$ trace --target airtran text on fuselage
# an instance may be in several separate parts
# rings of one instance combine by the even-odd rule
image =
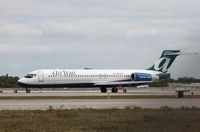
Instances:
[[[76,76],[76,72],[75,71],[61,70],[53,70],[52,73],[52,77],[75,77]]]

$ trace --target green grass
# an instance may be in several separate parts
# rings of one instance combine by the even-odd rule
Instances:
[[[50,109],[46,111],[34,110],[36,111],[0,111],[0,132],[145,132],[199,132],[200,128],[200,109],[194,108],[190,108],[172,109],[167,107],[163,107],[160,109],[142,109],[138,107],[128,107],[125,109],[104,109],[100,110],[90,109],[85,109],[63,110],[54,110]]]

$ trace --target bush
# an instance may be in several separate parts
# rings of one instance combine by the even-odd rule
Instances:
[[[18,85],[16,83],[19,78],[18,77],[14,77],[6,75],[7,76],[0,76],[0,87],[3,88],[9,88],[18,87]]]

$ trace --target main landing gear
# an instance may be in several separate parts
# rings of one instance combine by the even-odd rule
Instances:
[[[102,87],[100,88],[101,92],[102,93],[106,93],[107,92],[107,88],[106,87]]]
[[[114,87],[111,89],[112,93],[117,93],[118,91],[119,90],[115,87]]]
[[[117,93],[118,91],[118,89],[123,90],[123,93],[126,93],[127,92],[126,88],[118,87],[120,88],[114,87],[111,89],[112,94],[113,93]],[[107,92],[107,88],[105,87],[100,87],[101,93],[106,93]]]
[[[26,93],[30,93],[31,92],[30,88],[26,88]]]

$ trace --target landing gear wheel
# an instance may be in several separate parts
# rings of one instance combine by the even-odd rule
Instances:
[[[102,93],[106,93],[107,91],[106,87],[102,87],[100,88],[101,92]]]
[[[127,91],[125,87],[123,90],[123,93],[126,93]]]
[[[118,91],[119,90],[115,87],[114,87],[111,89],[112,93],[117,93]]]
[[[31,90],[28,88],[26,88],[26,93],[30,93]]]

